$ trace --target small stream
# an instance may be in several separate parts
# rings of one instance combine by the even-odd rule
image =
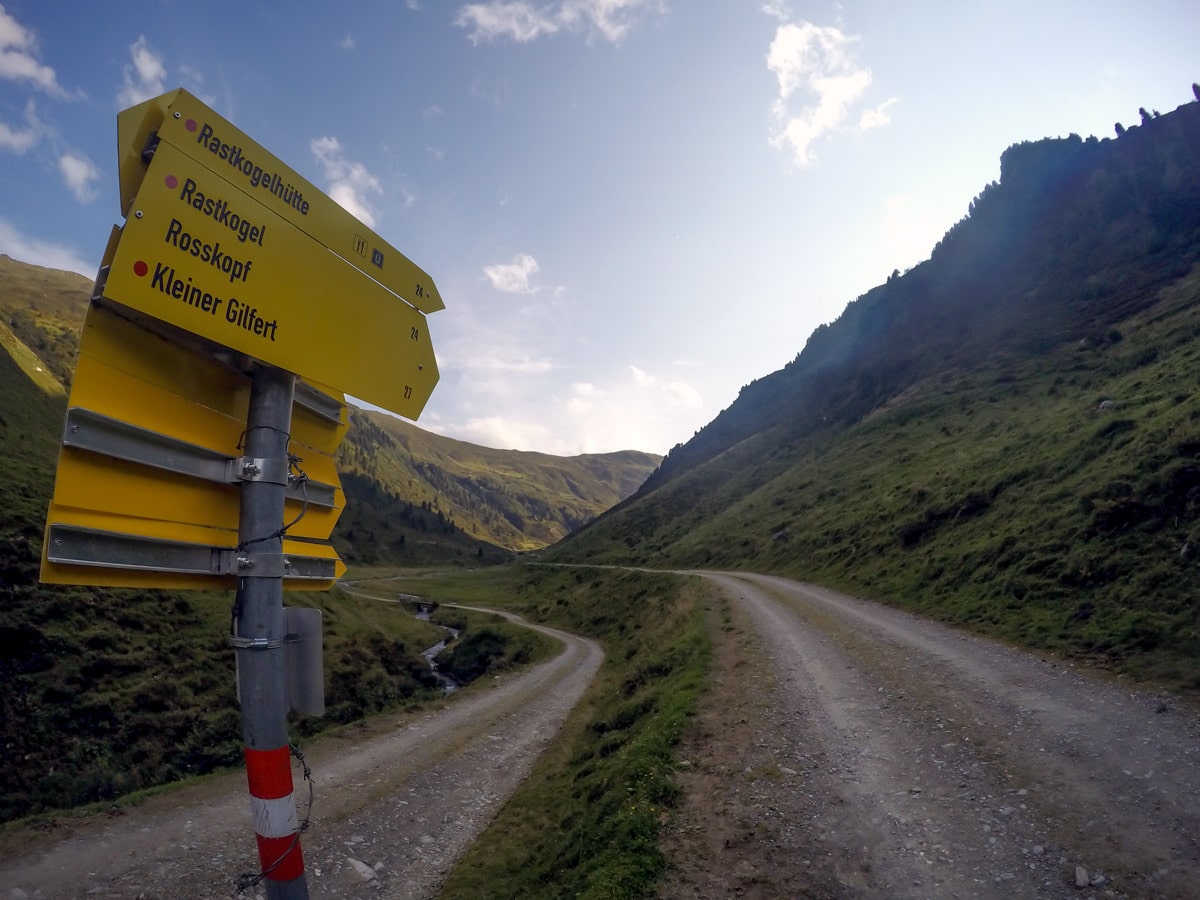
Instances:
[[[456,679],[439,671],[436,658],[449,642],[457,638],[460,630],[438,625],[447,633],[447,637],[421,652],[421,656],[425,658],[431,670],[441,685],[445,694],[451,694],[462,686]],[[414,617],[424,621],[431,621],[432,606],[426,605],[419,605]]]

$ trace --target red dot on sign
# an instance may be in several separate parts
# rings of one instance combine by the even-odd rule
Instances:
[[[185,128],[190,132],[196,130],[197,126],[197,122],[193,119],[188,119],[185,123]]]
[[[178,185],[178,179],[173,175],[167,175],[165,179],[165,183],[168,188],[173,189]]]
[[[148,272],[148,265],[143,261],[139,260],[134,264],[133,268],[136,275],[143,278]]]

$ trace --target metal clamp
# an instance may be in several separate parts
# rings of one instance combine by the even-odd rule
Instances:
[[[263,637],[255,638],[242,637],[235,635],[230,635],[229,640],[230,645],[239,650],[262,650],[277,649],[284,646],[284,639],[271,639]]]
[[[278,578],[288,576],[292,567],[291,559],[281,552],[232,551],[222,551],[221,569],[223,573],[243,577]]]
[[[289,461],[285,458],[256,458],[244,456],[229,460],[228,478],[230,482],[242,481],[261,482],[282,485],[289,484]]]

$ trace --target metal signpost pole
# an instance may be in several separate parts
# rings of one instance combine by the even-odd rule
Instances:
[[[287,717],[290,706],[286,672],[283,576],[287,564],[281,546],[288,467],[288,448],[295,380],[294,374],[259,363],[253,373],[241,471],[239,541],[235,562],[239,581],[235,604],[236,629],[233,639],[238,658],[238,680],[249,788],[261,867],[269,900],[308,900],[293,787]]]

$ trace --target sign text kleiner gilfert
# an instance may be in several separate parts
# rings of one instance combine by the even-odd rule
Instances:
[[[341,390],[400,415],[416,419],[437,382],[438,372],[423,314],[396,297],[236,186],[167,143],[160,143],[130,210],[103,291],[105,297],[283,369]]]
[[[118,131],[122,214],[128,216],[145,174],[144,149],[152,133],[241,190],[362,272],[426,314],[445,308],[431,277],[321,191],[197,99],[180,89],[121,112],[118,116]]]

